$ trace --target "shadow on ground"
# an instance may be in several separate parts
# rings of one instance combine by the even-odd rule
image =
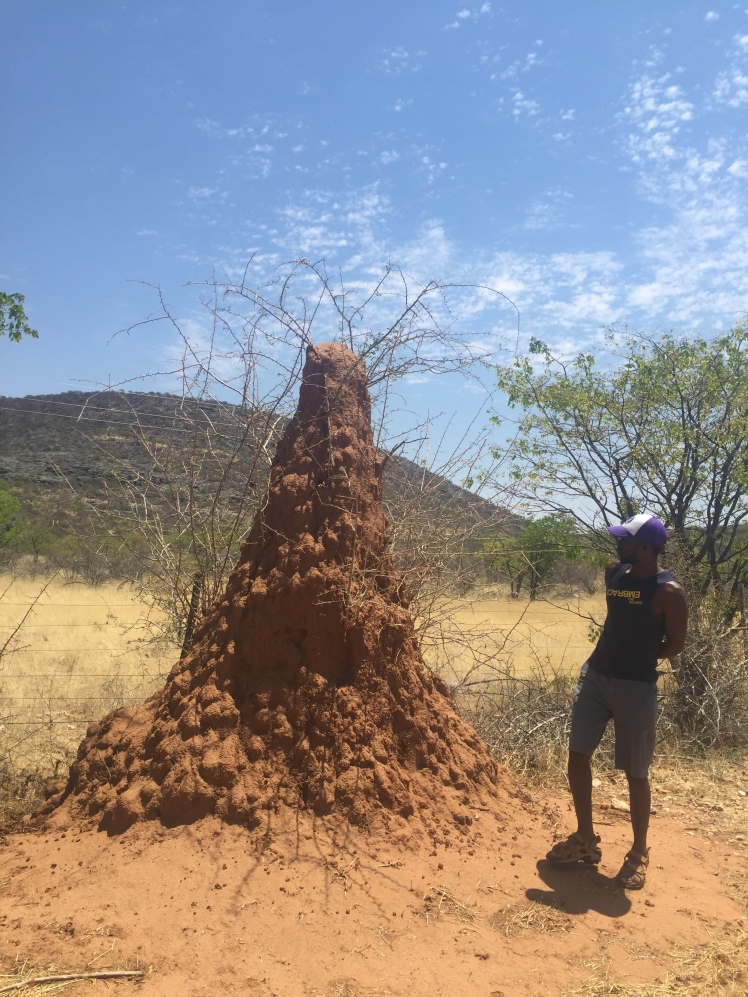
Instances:
[[[595,867],[582,865],[558,867],[544,859],[537,862],[538,875],[550,889],[546,890],[534,888],[528,889],[525,894],[529,900],[575,915],[596,911],[606,917],[614,918],[624,916],[631,908],[631,901],[615,878],[603,875]]]

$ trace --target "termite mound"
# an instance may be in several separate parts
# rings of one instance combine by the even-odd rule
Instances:
[[[59,806],[73,819],[91,820],[114,834],[141,820],[157,820],[168,826],[190,823],[210,815],[251,828],[266,826],[270,814],[289,808],[369,830],[430,837],[434,842],[470,826],[476,805],[502,814],[511,811],[509,782],[475,732],[459,717],[444,685],[425,668],[389,547],[382,498],[383,459],[374,445],[364,363],[341,344],[324,344],[308,348],[297,411],[276,451],[266,502],[256,517],[224,594],[198,626],[190,652],[174,666],[165,685],[142,706],[116,710],[88,729],[64,790],[50,800],[48,812]]]

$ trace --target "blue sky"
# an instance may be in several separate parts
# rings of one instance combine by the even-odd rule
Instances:
[[[748,0],[737,3],[649,0],[518,0],[479,3],[332,0],[148,2],[4,0],[3,30],[0,289],[21,292],[40,340],[0,344],[0,394],[15,395],[91,387],[163,368],[175,351],[174,329],[157,323],[111,339],[114,333],[152,313],[157,303],[149,284],[161,286],[173,312],[196,337],[204,320],[193,281],[237,276],[252,257],[251,278],[259,283],[289,259],[321,260],[351,283],[366,286],[391,260],[417,281],[439,280],[487,284],[508,295],[521,310],[521,349],[535,334],[567,351],[596,342],[606,324],[705,334],[727,329],[748,310]],[[517,318],[510,308],[466,296],[458,302],[459,321],[514,348]],[[464,400],[454,383],[414,379],[410,389],[414,406],[460,408]]]

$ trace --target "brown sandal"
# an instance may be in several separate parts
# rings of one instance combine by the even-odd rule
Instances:
[[[586,841],[575,832],[570,835],[566,840],[556,843],[546,856],[547,860],[557,865],[574,864],[581,861],[590,864],[600,863],[602,855],[601,850],[598,846],[601,840],[600,836],[595,836],[590,842]]]
[[[645,884],[649,860],[649,848],[644,854],[633,850],[629,851],[625,857],[623,865],[617,876],[617,881],[624,889],[633,890],[642,889]]]

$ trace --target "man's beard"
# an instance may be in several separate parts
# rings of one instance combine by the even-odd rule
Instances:
[[[638,551],[631,551],[629,554],[619,557],[620,562],[624,564],[628,564],[632,566],[637,563],[638,559]]]

